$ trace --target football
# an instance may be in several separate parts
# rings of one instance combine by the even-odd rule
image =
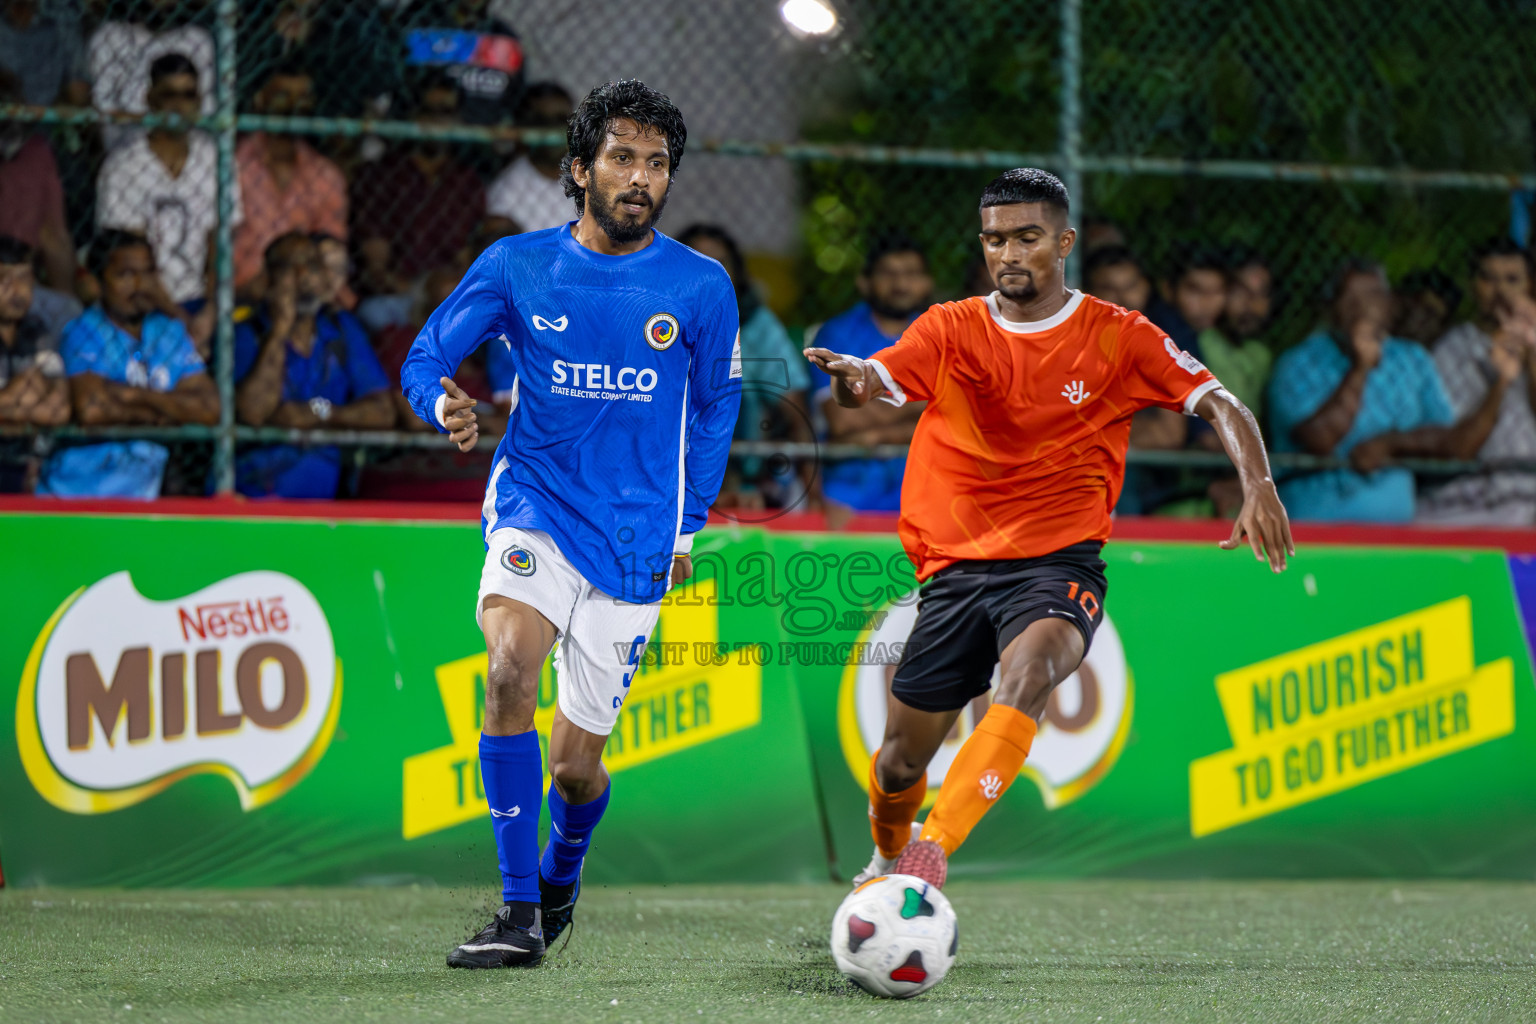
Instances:
[[[902,999],[918,995],[941,982],[953,963],[958,946],[957,920],[947,898],[928,882],[910,875],[885,875],[871,880],[848,894],[835,915],[831,933],[831,948],[839,971],[865,991],[876,996]]]

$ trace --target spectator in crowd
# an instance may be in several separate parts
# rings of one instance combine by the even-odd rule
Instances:
[[[511,219],[528,232],[564,225],[574,219],[574,206],[561,185],[561,165],[566,152],[565,144],[531,146],[519,143],[516,156],[512,163],[493,180],[487,191],[487,211],[490,215]],[[522,128],[564,130],[574,109],[572,97],[564,88],[554,82],[538,82],[529,86],[519,106],[516,122]]]
[[[1219,252],[1208,246],[1186,245],[1176,251],[1165,287],[1167,299],[1155,294],[1142,312],[1183,350],[1203,360],[1198,341],[1199,332],[1215,323],[1223,310],[1226,294],[1226,265]]]
[[[290,232],[323,232],[343,240],[347,239],[347,183],[338,167],[294,135],[259,132],[242,139],[235,152],[244,217],[234,234],[235,285],[248,301],[259,301],[264,288],[263,255],[275,239]],[[310,74],[301,67],[286,64],[273,71],[256,97],[256,112],[274,116],[305,116],[313,111],[313,83]]]
[[[0,68],[10,69],[21,81],[22,101],[33,106],[87,106],[90,101],[90,86],[86,83],[85,58],[77,20],[40,10],[40,0],[6,0],[0,7]]]
[[[29,313],[34,285],[33,249],[18,240],[0,235],[0,425],[23,424],[54,426],[67,422],[70,411],[69,392],[58,347],[58,338],[41,320]],[[35,484],[37,465],[32,439],[0,440],[0,493],[30,492]]]
[[[218,392],[182,322],[156,310],[157,273],[152,249],[145,237],[109,228],[99,232],[90,249],[88,267],[97,279],[101,299],[67,327],[60,347],[76,419],[83,425],[138,424],[215,424],[219,416]],[[164,446],[145,440],[68,447],[53,454],[37,491],[57,496],[131,497],[147,499],[158,497],[168,452]]]
[[[930,305],[933,285],[925,253],[912,239],[894,235],[879,240],[871,247],[856,286],[864,300],[806,335],[805,344],[865,358],[896,341],[911,322]],[[854,511],[898,511],[906,459],[861,458],[831,462],[822,468],[822,492],[828,504],[828,520],[836,527]],[[926,403],[908,402],[899,408],[883,403],[872,403],[857,409],[846,409],[832,400],[830,380],[821,370],[811,366],[812,393],[825,419],[828,442],[869,445],[909,443],[917,420]]]
[[[989,295],[997,289],[983,257],[978,257],[970,261],[967,265],[964,276],[964,285],[965,295],[969,297],[984,297]]]
[[[119,8],[125,17],[103,22],[91,36],[87,49],[87,64],[93,105],[104,112],[140,114],[147,112],[151,65],[161,57],[174,52],[186,56],[196,68],[202,115],[211,115],[215,112],[214,43],[211,32],[212,4],[182,0],[131,0]],[[103,125],[103,139],[109,151],[142,132],[136,127],[125,125]]]
[[[483,498],[486,478],[491,469],[495,445],[505,431],[516,375],[504,340],[492,339],[468,356],[453,377],[466,394],[477,400],[476,412],[480,428],[491,443],[464,454],[452,446],[403,449],[382,453],[371,459],[362,476],[359,497],[381,500],[477,501]],[[435,268],[425,275],[421,294],[404,322],[391,325],[375,337],[375,348],[390,379],[400,430],[429,433],[437,429],[417,416],[398,387],[400,370],[418,333],[432,312],[450,295],[465,273],[457,264]],[[506,390],[498,401],[491,381],[490,364],[495,361]]]
[[[145,235],[153,248],[161,286],[159,311],[182,318],[205,359],[214,328],[214,305],[207,301],[213,267],[214,237],[218,223],[217,148],[205,132],[184,128],[157,127],[110,152],[99,176],[97,214],[99,227],[121,229]],[[200,102],[196,69],[188,57],[173,53],[158,57],[150,68],[149,110],[195,119]],[[234,225],[242,218],[237,182],[232,195]]]
[[[320,296],[323,306],[329,310],[350,312],[357,304],[357,300],[350,287],[350,255],[346,244],[343,240],[322,232],[315,232],[310,236],[315,245],[321,269],[320,286]]]
[[[1141,262],[1130,249],[1122,246],[1106,246],[1097,250],[1086,259],[1083,272],[1084,289],[1091,295],[1131,311],[1144,312],[1151,304],[1153,297],[1153,285]]]
[[[412,280],[429,268],[451,262],[484,210],[485,192],[478,175],[455,157],[448,142],[429,139],[413,141],[379,162],[362,167],[352,189],[353,237],[361,259],[360,273],[368,280],[387,280],[397,274]],[[456,86],[440,71],[423,80],[413,119],[423,126],[449,125],[457,120],[460,98]]]
[[[1110,245],[1100,248],[1086,259],[1083,278],[1085,290],[1093,296],[1150,317],[1148,310],[1158,310],[1165,321],[1171,322],[1178,313],[1157,299],[1152,282],[1138,258],[1127,247]],[[1137,515],[1149,513],[1178,493],[1180,476],[1177,470],[1152,468],[1135,464],[1128,466],[1124,485],[1116,510],[1123,514]],[[1190,432],[1185,417],[1181,413],[1159,408],[1147,408],[1133,415],[1129,446],[1139,450],[1178,450],[1185,446]]]
[[[322,75],[316,83],[315,113],[323,117],[382,116],[389,113],[401,81],[400,34],[392,19],[402,5],[381,3],[327,2],[323,0],[246,0],[241,5],[242,31],[238,49],[239,63],[238,93],[242,107],[250,105],[267,70],[283,63],[316,68],[326,67],[340,53],[345,53],[345,74]]]
[[[1432,349],[1451,327],[1460,308],[1462,291],[1448,275],[1436,268],[1426,268],[1411,272],[1403,277],[1395,290],[1396,310],[1392,334]]]
[[[1408,470],[1387,465],[1393,458],[1410,456],[1470,459],[1482,445],[1497,417],[1505,392],[1520,370],[1520,357],[1498,345],[1491,352],[1496,378],[1479,407],[1458,424],[1433,360],[1421,346],[1388,335],[1392,301],[1384,271],[1378,264],[1352,259],[1339,270],[1329,287],[1329,324],[1280,356],[1271,379],[1269,401],[1274,449],[1350,459],[1351,468],[1294,475],[1280,482],[1280,493],[1293,519],[1407,522],[1414,514],[1414,477]]]
[[[375,335],[374,345],[380,364],[392,382],[398,382],[400,371],[412,345],[431,314],[452,292],[462,278],[464,272],[453,265],[434,268],[425,277],[421,296],[414,304],[407,320],[386,327]],[[468,383],[459,383],[465,393],[481,401],[491,402],[491,390],[485,369],[484,348],[471,355],[455,379],[463,376]],[[402,392],[396,387],[393,392],[400,428],[409,431],[435,431],[435,427],[416,416]],[[490,344],[502,344],[494,339]]]
[[[524,56],[520,41],[510,25],[490,13],[490,0],[428,0],[412,12],[413,26],[406,31],[405,40],[408,66],[440,67],[458,87],[463,98],[458,111],[465,123],[486,125],[504,122],[514,115],[523,88]]]
[[[1475,416],[1496,392],[1502,393],[1488,431],[1474,455],[1478,460],[1536,460],[1536,418],[1533,414],[1533,390],[1536,386],[1536,307],[1532,256],[1507,237],[1494,238],[1475,251],[1472,260],[1472,287],[1476,305],[1475,320],[1455,325],[1433,348],[1433,357],[1453,408],[1459,417]],[[1422,495],[1416,512],[1419,519],[1438,523],[1474,526],[1530,526],[1536,523],[1536,474],[1492,469],[1458,477]],[[1506,376],[1512,359],[1520,363],[1519,377],[1512,382]]]
[[[32,133],[24,123],[0,121],[0,234],[17,239],[41,253],[48,284],[54,289],[71,290],[75,283],[75,254],[65,218],[63,187],[51,147],[43,136]],[[21,103],[24,99],[20,80],[10,72],[0,67],[0,104]]]
[[[269,286],[267,300],[253,318],[237,326],[235,341],[236,415],[241,424],[297,428],[388,429],[396,418],[388,381],[359,322],[348,314],[328,314],[323,308],[324,273],[314,240],[303,232],[290,232],[272,242],[264,255]],[[235,487],[245,495],[334,499],[341,474],[338,448],[273,445],[251,448],[238,454]]]
[[[720,226],[697,223],[678,234],[677,240],[716,260],[727,270],[736,292],[739,320],[739,344],[742,372],[741,405],[733,439],[747,441],[765,440],[776,437],[794,441],[813,441],[807,392],[810,384],[809,365],[776,316],[759,297],[747,272],[746,262],[735,240]],[[794,505],[803,492],[789,467],[779,479],[761,457],[746,457],[730,467],[721,495],[726,507],[761,508],[770,502],[778,506]],[[806,466],[806,479],[814,467]]]
[[[1124,248],[1128,245],[1125,235],[1118,224],[1106,217],[1090,215],[1084,218],[1081,231],[1080,256],[1089,257],[1101,249],[1113,247]]]
[[[1210,311],[1203,282],[1188,284],[1176,294],[1176,304],[1184,318],[1197,332],[1199,350],[1208,369],[1258,417],[1262,414],[1264,393],[1273,359],[1272,350],[1259,338],[1271,316],[1273,282],[1270,267],[1257,253],[1244,250],[1232,254],[1227,270],[1222,304],[1217,310],[1219,321],[1207,322]],[[1196,282],[1197,274],[1186,274],[1185,282]]]

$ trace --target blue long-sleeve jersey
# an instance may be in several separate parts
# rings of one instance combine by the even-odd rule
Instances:
[[[483,534],[505,526],[546,531],[587,580],[609,595],[632,603],[651,603],[664,595],[678,538],[700,530],[721,483],[740,400],[741,371],[735,294],[722,266],[661,233],[638,253],[616,257],[597,253],[577,243],[568,225],[500,240],[487,249],[422,329],[401,371],[403,391],[417,414],[444,430],[437,416],[443,376],[452,376],[463,358],[487,340],[503,346],[516,371],[508,428],[497,449],[482,511]]]

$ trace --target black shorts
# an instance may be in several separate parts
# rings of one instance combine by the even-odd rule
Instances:
[[[1081,630],[1086,651],[1102,618],[1107,586],[1099,541],[1080,543],[1037,558],[1002,561],[963,561],[936,572],[920,590],[917,618],[892,681],[892,693],[905,704],[927,712],[956,710],[990,689],[991,677],[1002,651],[1032,622],[1049,617],[1069,619]]]

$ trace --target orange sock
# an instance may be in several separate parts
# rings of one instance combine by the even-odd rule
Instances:
[[[1036,722],[1016,708],[994,703],[961,748],[947,774],[939,796],[922,829],[921,838],[939,843],[948,855],[952,855],[984,815],[1009,787],[1017,776],[1027,756],[1037,730]]]
[[[911,839],[911,826],[926,794],[927,784],[926,774],[907,789],[893,794],[886,793],[878,783],[875,766],[879,750],[870,759],[869,776],[869,814],[874,841],[882,857],[895,858]]]

